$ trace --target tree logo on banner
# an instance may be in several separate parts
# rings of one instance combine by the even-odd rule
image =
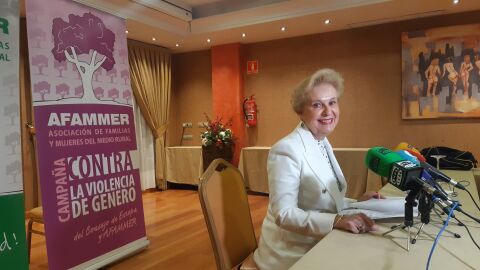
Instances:
[[[60,18],[54,18],[52,30],[54,46],[51,52],[57,62],[68,61],[76,66],[77,70],[80,75],[83,87],[83,93],[80,97],[85,101],[98,101],[92,86],[92,79],[95,72],[101,67],[107,71],[114,70],[115,61],[113,56],[115,37],[114,33],[109,29],[105,25],[101,19],[91,13],[86,13],[81,16],[69,14],[67,22]],[[86,55],[90,56],[90,60],[80,60],[81,55]]]

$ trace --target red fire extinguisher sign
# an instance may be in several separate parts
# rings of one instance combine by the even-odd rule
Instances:
[[[254,74],[258,73],[258,60],[250,60],[252,61],[247,61],[247,74]]]

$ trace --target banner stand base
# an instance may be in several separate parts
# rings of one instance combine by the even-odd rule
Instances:
[[[137,240],[127,244],[121,247],[111,251],[91,260],[83,263],[70,269],[80,269],[91,270],[98,269],[119,260],[132,255],[141,251],[147,248],[150,242],[146,237],[144,237]]]

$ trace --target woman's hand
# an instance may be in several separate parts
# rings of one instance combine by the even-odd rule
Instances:
[[[378,192],[368,191],[367,191],[357,200],[360,201],[364,201],[372,199],[372,198],[377,199],[385,199],[385,197],[379,193]]]
[[[376,231],[378,228],[374,221],[362,213],[353,215],[337,216],[334,223],[334,228],[343,230],[351,232],[356,234],[369,232],[372,231]]]

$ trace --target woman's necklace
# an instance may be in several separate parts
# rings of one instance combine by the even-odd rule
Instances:
[[[323,140],[317,140],[317,143],[320,149],[320,151],[324,157],[332,171],[337,183],[339,191],[342,191],[342,186],[334,169],[331,163],[331,161],[327,151]]]

